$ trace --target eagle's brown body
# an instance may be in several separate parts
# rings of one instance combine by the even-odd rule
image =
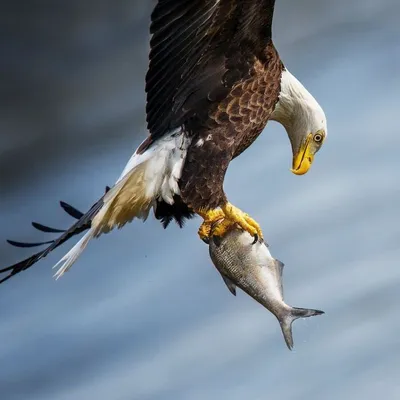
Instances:
[[[238,156],[252,144],[263,130],[278,100],[280,89],[280,78],[283,67],[273,44],[269,42],[263,59],[257,59],[253,66],[247,79],[233,86],[226,98],[211,107],[205,126],[198,126],[196,132],[194,143],[189,149],[182,173],[180,184],[182,200],[192,209],[207,208],[215,208],[221,205],[226,199],[223,190],[223,184],[225,173],[231,160]],[[201,146],[195,146],[198,140],[205,141]]]
[[[156,140],[177,127],[182,127],[186,135],[192,138],[179,182],[180,194],[172,205],[159,200],[155,212],[157,218],[162,219],[166,226],[173,216],[180,224],[183,217],[189,217],[193,210],[217,208],[226,201],[223,186],[224,177],[230,161],[251,145],[264,128],[278,101],[280,90],[280,79],[284,67],[272,42],[271,31],[274,4],[274,0],[240,1],[236,0],[176,1],[160,0],[152,15],[150,65],[146,80],[147,102],[147,118],[150,135],[139,151],[144,151]]]

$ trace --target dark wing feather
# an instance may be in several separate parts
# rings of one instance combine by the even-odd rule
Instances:
[[[6,281],[15,275],[27,269],[40,260],[48,255],[52,251],[64,243],[72,237],[90,229],[92,220],[97,213],[101,208],[103,204],[103,197],[91,207],[88,212],[84,214],[75,208],[61,201],[64,210],[68,212],[69,214],[79,220],[67,230],[63,231],[48,227],[34,222],[34,227],[42,231],[49,232],[61,231],[63,234],[55,240],[39,243],[24,243],[8,240],[9,243],[17,247],[26,247],[24,248],[39,246],[39,245],[50,244],[47,248],[13,265],[2,269],[0,269],[0,274],[8,272],[10,273],[0,280],[0,284]],[[110,189],[107,185],[105,192],[106,194]],[[79,219],[76,216],[81,215]],[[68,211],[74,210],[71,212]]]
[[[30,243],[11,240],[7,240],[8,243],[13,246],[23,248],[39,247],[40,246],[53,243],[53,240],[49,241]],[[36,222],[32,222],[32,226],[36,229],[42,232],[49,233],[63,233],[67,230],[56,229]],[[76,219],[79,220],[84,214],[65,202],[60,202],[63,209],[72,209],[75,211],[72,214],[68,212],[68,214],[72,216]]]
[[[72,217],[76,219],[78,219],[82,218],[84,214],[75,208],[68,204],[62,201],[60,201],[60,205],[64,210],[64,211]]]
[[[159,0],[152,14],[150,64],[146,79],[147,105],[147,120],[150,133],[153,141],[170,130],[185,124],[188,120],[201,114],[206,117],[214,102],[222,100],[236,83],[248,77],[254,57],[260,57],[271,37],[271,29],[275,0]]]
[[[8,241],[6,242],[15,247],[23,248],[27,248],[38,247],[46,244],[50,244],[54,242],[52,241],[38,242],[34,243],[18,242],[20,241],[6,240]]]
[[[23,271],[27,269],[37,262],[41,259],[45,257],[52,251],[56,248],[64,243],[72,237],[76,235],[81,233],[90,228],[92,219],[100,209],[103,203],[101,199],[79,220],[72,226],[67,230],[58,238],[51,242],[50,246],[43,250],[11,266],[6,268],[0,269],[0,274],[7,272],[9,272],[9,274],[0,280],[0,284],[4,282],[16,274]]]
[[[32,222],[32,226],[36,229],[43,232],[48,233],[61,233],[65,231],[65,230],[58,229],[49,227],[36,222]]]

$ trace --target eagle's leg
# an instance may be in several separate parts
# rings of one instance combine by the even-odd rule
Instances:
[[[206,211],[197,211],[198,214],[203,217],[204,221],[200,227],[198,233],[200,237],[204,242],[208,243],[211,236],[218,236],[222,237],[233,228],[237,226],[246,231],[252,236],[254,237],[255,242],[258,240],[263,240],[263,237],[261,229],[258,223],[246,213],[228,202],[219,208]]]
[[[260,225],[252,218],[249,215],[233,205],[227,201],[221,208],[225,216],[221,223],[215,225],[212,230],[212,235],[222,237],[230,230],[235,226],[238,226],[245,231],[247,231],[250,235],[254,237],[254,243],[259,240],[262,241],[263,237],[262,231]]]
[[[223,189],[224,178],[230,162],[235,152],[235,143],[237,131],[231,127],[218,124],[211,129],[200,128],[187,151],[179,182],[180,195],[182,199],[193,211],[204,219],[198,233],[201,239],[207,243],[212,236],[222,236],[231,229],[238,227],[250,233],[257,241],[262,239],[261,227],[250,216],[228,202]]]

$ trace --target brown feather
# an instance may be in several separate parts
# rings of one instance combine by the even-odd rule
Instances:
[[[170,130],[207,119],[208,113],[214,102],[222,101],[237,83],[249,78],[254,59],[263,57],[265,48],[271,39],[271,28],[275,0],[159,0],[152,14],[150,62],[146,80],[148,128],[153,139],[163,136]]]
[[[258,60],[254,63],[250,78],[235,85],[225,99],[215,106],[209,117],[207,129],[200,129],[188,152],[186,161],[182,173],[180,186],[182,199],[193,209],[212,209],[220,206],[227,200],[223,190],[223,183],[226,171],[231,160],[239,155],[251,145],[264,128],[278,100],[280,89],[280,77],[284,68],[271,41],[266,49],[265,57],[267,62],[263,64]],[[200,138],[204,143],[200,146],[195,145]]]
[[[147,105],[147,119],[150,132],[149,144],[171,130],[180,127],[193,139],[188,151],[179,184],[182,202],[191,210],[216,208],[227,200],[223,190],[223,181],[230,161],[244,151],[258,136],[264,128],[278,100],[280,89],[280,78],[283,66],[271,40],[271,29],[275,0],[159,0],[152,15],[150,63],[146,79]],[[166,220],[171,217],[172,207],[160,206],[159,217]]]

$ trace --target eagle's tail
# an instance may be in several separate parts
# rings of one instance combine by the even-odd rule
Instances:
[[[71,237],[86,230],[87,232],[81,239],[55,266],[59,268],[55,275],[57,279],[64,274],[74,263],[86,247],[90,240],[110,231],[115,227],[120,228],[135,218],[146,219],[156,200],[161,199],[165,202],[170,204],[174,203],[174,196],[179,193],[178,182],[189,142],[184,137],[181,130],[176,130],[146,147],[144,151],[136,151],[129,161],[122,174],[113,187],[109,189],[99,201],[84,215],[75,209],[66,207],[66,211],[79,219],[71,228],[67,230],[57,239],[46,244],[50,244],[46,249],[10,267],[0,270],[0,273],[10,271],[9,275],[5,277],[3,281],[33,265]],[[60,231],[36,223],[39,230]],[[17,242],[10,242],[15,245],[24,245]],[[141,145],[138,149],[144,149]]]

